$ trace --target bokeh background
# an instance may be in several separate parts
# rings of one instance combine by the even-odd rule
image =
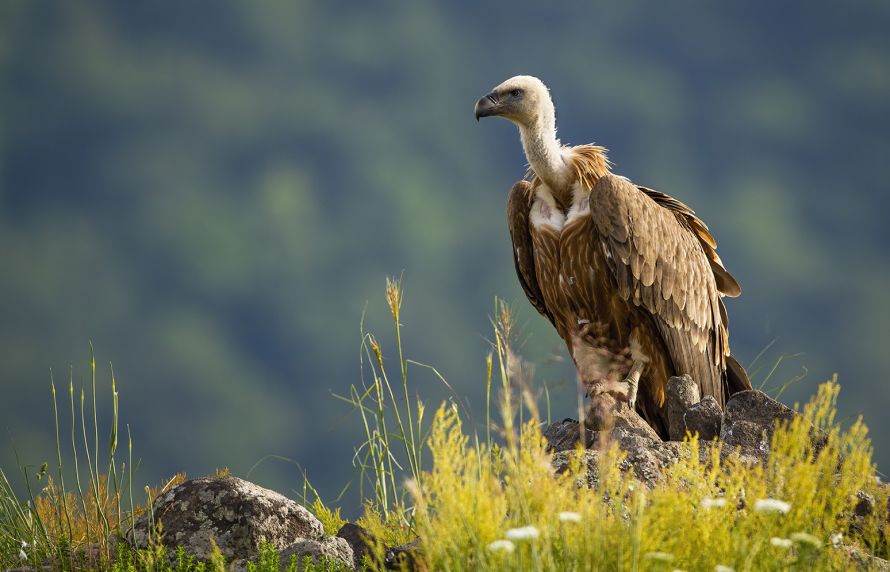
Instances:
[[[352,451],[362,440],[359,419],[336,397],[360,382],[360,323],[380,335],[391,367],[396,362],[383,290],[385,276],[405,274],[403,317],[406,354],[438,368],[480,419],[490,316],[495,295],[515,301],[524,328],[522,353],[539,365],[534,382],[551,388],[553,417],[573,415],[574,380],[558,338],[525,300],[515,278],[504,216],[507,191],[525,169],[516,129],[504,121],[473,122],[472,104],[495,84],[518,72],[539,75],[553,90],[563,142],[605,144],[618,172],[687,202],[710,224],[720,243],[720,255],[744,287],[743,297],[728,301],[734,352],[745,365],[767,347],[755,384],[783,357],[768,387],[808,374],[782,396],[789,403],[809,398],[817,383],[839,373],[841,419],[863,415],[873,432],[879,464],[890,468],[890,229],[890,4],[883,0],[842,2],[612,2],[521,6],[515,2],[55,2],[7,0],[0,8],[0,466],[15,470],[14,450],[33,467],[55,456],[49,371],[64,390],[70,366],[76,387],[88,379],[89,341],[96,347],[102,411],[109,411],[107,362],[113,362],[121,399],[121,420],[132,429],[141,482],[152,483],[181,470],[197,476],[225,466],[243,477],[266,454],[298,461],[327,500],[353,479]],[[251,479],[286,492],[299,488],[303,477],[293,463],[272,460],[253,470]],[[433,408],[449,394],[430,372],[412,368],[413,392]],[[344,498],[347,514],[357,511],[355,483]]]

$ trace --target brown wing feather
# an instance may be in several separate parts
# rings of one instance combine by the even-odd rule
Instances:
[[[618,289],[623,298],[648,311],[654,319],[677,373],[689,373],[700,384],[703,394],[712,395],[722,404],[726,397],[724,374],[729,353],[726,326],[723,321],[717,281],[709,251],[714,241],[704,224],[696,218],[688,207],[666,195],[637,187],[625,178],[609,175],[601,178],[593,188],[590,197],[591,215],[601,243],[612,266]]]
[[[521,285],[528,299],[538,311],[556,325],[551,314],[547,309],[536,276],[532,238],[530,232],[529,216],[533,197],[533,185],[528,181],[523,180],[514,184],[509,195],[507,209],[507,220],[512,242],[515,267]]]
[[[716,241],[705,223],[695,215],[694,211],[683,203],[664,193],[638,185],[638,188],[660,205],[674,212],[678,219],[690,228],[699,240],[707,257],[717,285],[718,290],[721,294],[731,297],[738,297],[741,293],[741,287],[735,279],[725,268],[716,251]]]

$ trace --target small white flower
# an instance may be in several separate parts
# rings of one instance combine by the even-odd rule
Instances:
[[[540,534],[539,530],[533,526],[527,526],[523,527],[510,529],[506,531],[506,537],[511,540],[517,541],[526,540],[530,540],[539,538]]]
[[[775,537],[771,537],[770,542],[773,546],[781,548],[791,548],[793,545],[793,541],[789,539],[785,538]]]
[[[830,537],[830,542],[833,548],[838,548],[842,545],[843,539],[843,534],[838,532],[839,533],[833,533]]]
[[[28,556],[27,555],[23,549],[21,549],[19,553],[19,557],[22,561],[26,561],[28,560]]]
[[[719,564],[714,567],[714,572],[735,572],[733,567],[728,566],[720,564]]]
[[[487,550],[494,552],[500,552],[511,553],[515,550],[515,545],[509,540],[502,540],[496,540],[487,545]]]
[[[665,552],[661,551],[654,551],[652,552],[648,552],[644,554],[644,558],[649,560],[653,560],[663,562],[670,562],[674,560],[674,556],[670,553]]]
[[[755,502],[754,509],[759,512],[773,513],[777,512],[783,514],[788,513],[791,507],[790,503],[776,499],[769,499],[760,499]]]
[[[581,523],[581,517],[580,513],[576,512],[567,511],[563,511],[558,514],[558,518],[560,522],[564,522]]]
[[[727,504],[726,498],[704,498],[701,502],[701,506],[705,509],[718,508],[724,508]]]
[[[809,545],[814,548],[821,548],[822,542],[819,538],[811,534],[804,532],[795,532],[790,535],[791,540],[798,543],[803,544]]]

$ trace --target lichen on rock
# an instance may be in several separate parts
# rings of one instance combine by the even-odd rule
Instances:
[[[323,525],[308,509],[280,494],[239,478],[229,476],[220,478],[201,478],[184,482],[159,497],[153,504],[152,510],[143,514],[125,536],[134,548],[143,548],[155,544],[165,545],[173,554],[180,545],[188,553],[202,560],[210,559],[214,543],[228,560],[254,557],[259,554],[261,544],[265,543],[277,549],[283,549],[302,539],[319,540],[323,538]]]

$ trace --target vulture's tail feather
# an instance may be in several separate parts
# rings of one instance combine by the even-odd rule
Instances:
[[[727,397],[741,391],[753,389],[751,383],[745,370],[742,365],[738,363],[736,359],[730,355],[727,359],[726,379]]]

